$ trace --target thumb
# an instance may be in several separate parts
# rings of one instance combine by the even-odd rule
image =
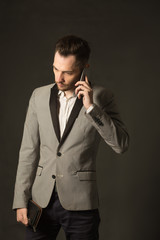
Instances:
[[[23,224],[27,226],[28,224],[28,219],[26,213],[23,217]]]
[[[85,82],[88,83],[89,83],[87,75],[85,75]]]

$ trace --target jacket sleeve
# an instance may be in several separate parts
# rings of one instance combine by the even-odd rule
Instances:
[[[37,91],[34,91],[30,99],[26,117],[25,121],[23,134],[21,146],[19,154],[19,162],[18,164],[16,180],[14,194],[13,209],[27,207],[28,201],[31,197],[31,188],[34,180],[38,162],[39,146],[39,130],[36,112],[35,99],[35,92]]]
[[[119,113],[116,106],[113,94],[107,91],[102,91],[95,99],[96,104],[95,102],[93,109],[88,113],[85,114],[88,119],[93,125],[97,130],[106,143],[117,153],[121,153],[125,152],[128,148],[129,142],[129,136],[126,128],[120,117]]]

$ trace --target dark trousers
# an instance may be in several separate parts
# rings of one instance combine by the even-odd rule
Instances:
[[[26,227],[26,240],[56,240],[56,238],[58,234],[61,227],[62,227],[65,233],[66,237],[67,240],[97,240],[99,239],[99,235],[98,231],[100,220],[99,213],[98,209],[81,211],[69,211],[64,209],[60,203],[57,192],[53,191],[53,193],[51,199],[47,208],[43,209],[42,215],[36,231],[34,233],[31,227]]]

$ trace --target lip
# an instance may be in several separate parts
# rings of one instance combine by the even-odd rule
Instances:
[[[58,86],[62,87],[66,86],[65,85],[61,83],[57,83]]]

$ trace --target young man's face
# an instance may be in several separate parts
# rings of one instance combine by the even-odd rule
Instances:
[[[64,56],[60,55],[57,51],[54,56],[53,69],[55,77],[55,81],[57,84],[59,90],[66,91],[71,91],[75,89],[75,83],[79,80],[81,73],[80,67],[76,66],[76,59],[74,55]]]

